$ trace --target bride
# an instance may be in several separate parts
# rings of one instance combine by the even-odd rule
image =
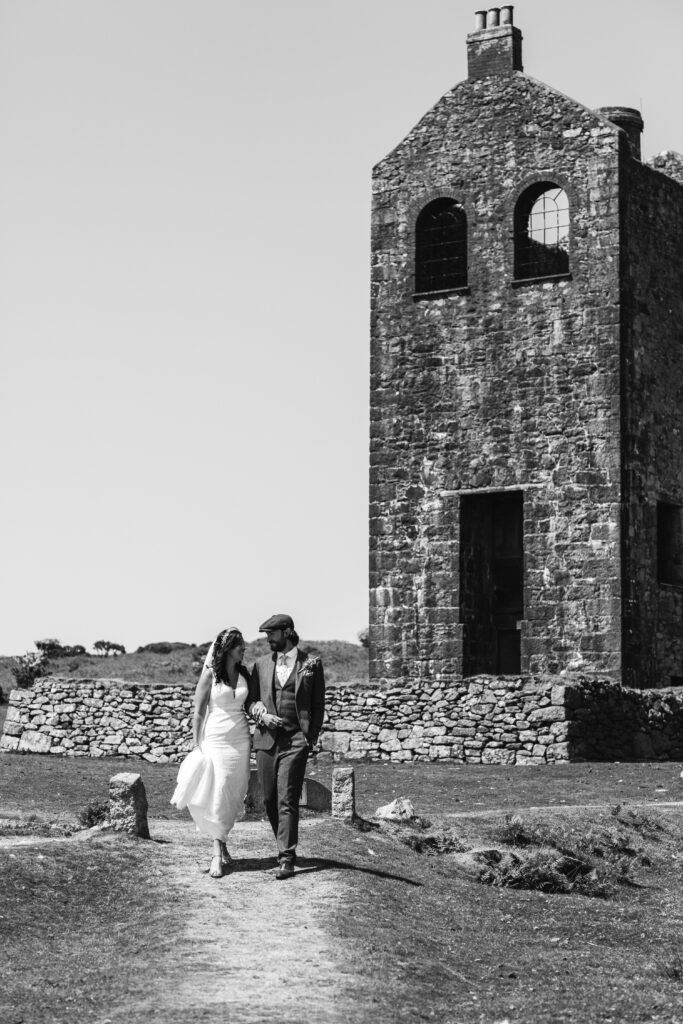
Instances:
[[[187,807],[199,832],[213,838],[213,854],[209,871],[211,877],[220,878],[232,862],[225,842],[237,817],[243,810],[250,774],[250,734],[243,704],[248,695],[248,673],[242,662],[246,650],[242,632],[233,626],[219,633],[208,651],[196,689],[193,722],[194,748],[180,767],[177,786],[170,801],[180,809]]]

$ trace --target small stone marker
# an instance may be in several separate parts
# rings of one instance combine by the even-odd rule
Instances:
[[[312,811],[324,812],[331,810],[331,791],[321,783],[312,778],[306,778],[303,784],[300,804]]]
[[[381,819],[399,821],[407,821],[415,819],[416,815],[411,801],[406,798],[396,798],[394,801],[377,809],[374,816]]]
[[[110,778],[109,787],[109,814],[111,825],[115,830],[148,839],[150,838],[147,819],[148,806],[145,789],[140,774],[134,773],[119,773]]]
[[[355,780],[354,769],[350,767],[340,767],[333,770],[331,810],[332,816],[352,820],[355,816]]]

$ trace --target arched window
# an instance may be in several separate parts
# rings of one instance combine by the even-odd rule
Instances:
[[[526,190],[517,202],[514,227],[515,245],[515,279],[531,279],[566,274],[569,270],[568,243],[569,229],[569,206],[566,192],[553,182],[538,182]]]
[[[420,294],[449,290],[467,286],[467,220],[463,209],[454,199],[442,197],[429,203],[419,214],[416,225],[415,252],[415,293]]]

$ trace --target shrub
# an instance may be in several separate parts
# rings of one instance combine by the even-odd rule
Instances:
[[[147,652],[161,654],[169,654],[176,650],[184,650],[193,648],[197,645],[181,642],[157,642],[139,646],[135,653],[143,653]],[[209,644],[203,645],[208,651]]]
[[[109,805],[108,801],[90,801],[86,806],[79,811],[78,816],[79,824],[84,828],[90,828],[103,823],[107,820],[109,813]]]
[[[71,656],[78,656],[86,654],[86,650],[84,646],[80,645],[62,645],[59,640],[52,638],[35,641],[35,645],[40,654],[44,658],[57,658]]]
[[[601,829],[591,828],[570,843],[567,835],[536,824],[528,824],[519,816],[507,815],[505,824],[492,832],[495,838],[509,846],[525,849],[525,853],[499,868],[493,868],[483,880],[490,884],[518,888],[528,888],[557,893],[576,891],[584,895],[605,898],[616,892],[616,883],[632,885],[630,877],[635,860],[647,867],[649,860],[630,845],[628,833],[614,825]],[[633,828],[646,828],[634,815]]]
[[[37,679],[47,674],[48,668],[43,657],[40,653],[28,652],[25,654],[13,659],[13,664],[9,667],[18,688],[25,689],[30,688]]]
[[[59,640],[54,638],[42,639],[34,642],[35,646],[42,657],[47,658],[57,656],[62,653],[63,648]]]
[[[98,640],[93,644],[93,648],[96,653],[102,656],[106,657],[110,654],[116,655],[126,653],[125,646],[105,640]]]
[[[482,873],[481,880],[487,884],[518,889],[535,890],[547,893],[568,893],[573,889],[572,881],[559,869],[560,865],[556,851],[539,849],[532,852],[524,858],[503,858],[500,864],[490,865],[488,869]]]
[[[399,837],[402,842],[418,853],[422,853],[440,855],[465,852],[467,848],[453,829],[446,827],[437,827],[432,829],[430,823],[425,822],[422,831],[417,829],[403,830],[399,833]],[[430,829],[428,833],[425,829]]]
[[[514,846],[521,847],[551,845],[547,831],[534,825],[528,825],[520,816],[507,814],[505,824],[493,830],[493,837],[501,842]]]

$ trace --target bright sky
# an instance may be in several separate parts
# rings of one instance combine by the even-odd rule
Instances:
[[[0,0],[0,336],[4,351],[0,407],[3,495],[0,540],[0,654],[19,654],[45,636],[88,646],[100,638],[133,647],[156,640],[206,641],[225,625],[238,624],[251,639],[269,614],[288,611],[304,639],[354,639],[367,622],[367,500],[370,170],[449,88],[466,77],[466,38],[479,5],[458,0],[261,0]],[[525,71],[589,106],[639,106],[645,119],[644,157],[668,148],[683,151],[680,44],[683,37],[683,5],[677,0],[642,2],[519,0],[514,19],[523,32]]]

